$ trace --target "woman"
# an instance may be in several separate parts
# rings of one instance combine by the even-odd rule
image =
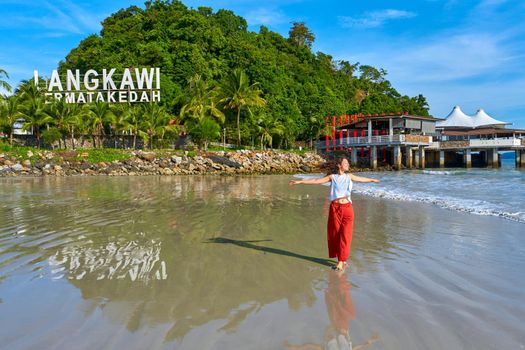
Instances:
[[[303,184],[318,184],[331,183],[329,216],[327,228],[327,234],[329,257],[339,259],[335,269],[340,270],[344,270],[347,264],[346,262],[351,248],[353,222],[354,218],[354,213],[351,198],[351,193],[353,182],[372,183],[379,183],[379,180],[354,175],[346,172],[349,170],[349,163],[346,157],[342,156],[337,162],[337,173],[328,175],[322,178],[306,180],[294,180],[290,181],[290,185]]]

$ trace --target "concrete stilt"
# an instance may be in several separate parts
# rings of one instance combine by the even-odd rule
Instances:
[[[472,167],[472,163],[471,150],[469,149],[464,149],[463,161],[464,165],[466,168],[470,168]]]
[[[358,162],[357,159],[357,149],[356,147],[352,147],[351,152],[351,164],[355,166],[356,166]]]
[[[370,149],[370,166],[372,169],[376,169],[377,167],[377,146],[371,146]]]
[[[486,152],[488,152],[488,166],[494,168],[498,168],[499,166],[499,157],[497,149],[490,149]]]
[[[420,153],[418,148],[418,151],[415,152],[414,161],[414,166],[415,168],[419,168],[420,166]]]
[[[419,167],[422,169],[426,168],[425,167],[425,150],[423,146],[419,146],[418,148],[419,160]]]
[[[393,165],[396,170],[400,170],[402,165],[402,161],[401,146],[397,145],[393,147]]]
[[[444,168],[445,166],[445,151],[439,151],[439,166],[440,168]]]
[[[406,167],[410,169],[412,168],[412,161],[413,155],[412,148],[409,146],[408,146],[404,149],[406,150],[405,157]]]

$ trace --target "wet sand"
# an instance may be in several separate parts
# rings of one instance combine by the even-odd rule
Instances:
[[[525,347],[525,226],[517,222],[442,209],[429,204],[418,204],[353,196],[356,218],[350,266],[342,275],[331,270],[332,260],[327,259],[325,235],[328,189],[321,186],[288,186],[289,176],[256,176],[252,177],[176,177],[0,179],[0,348],[11,349],[241,349],[281,349],[332,348],[337,343],[341,348],[351,342],[354,349],[519,349]]]

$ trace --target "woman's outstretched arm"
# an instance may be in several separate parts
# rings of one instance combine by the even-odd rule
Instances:
[[[380,181],[381,180],[369,178],[358,176],[351,174],[349,174],[353,182],[370,183],[379,183]]]
[[[322,184],[327,183],[331,181],[331,175],[328,175],[322,178],[313,179],[305,180],[292,180],[288,183],[291,185],[302,184]]]

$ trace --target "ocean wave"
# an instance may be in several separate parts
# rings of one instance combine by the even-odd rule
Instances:
[[[432,175],[461,175],[465,174],[465,171],[448,171],[442,170],[444,171],[432,170],[423,170],[422,172],[423,174]]]
[[[465,212],[477,215],[500,217],[518,222],[525,223],[525,212],[521,211],[513,212],[497,206],[496,204],[480,200],[473,200],[442,196],[437,196],[426,193],[409,193],[381,188],[370,188],[355,188],[353,192],[363,195],[378,198],[382,198],[394,200],[413,202],[419,202],[433,204],[446,209],[454,210],[460,212]]]

